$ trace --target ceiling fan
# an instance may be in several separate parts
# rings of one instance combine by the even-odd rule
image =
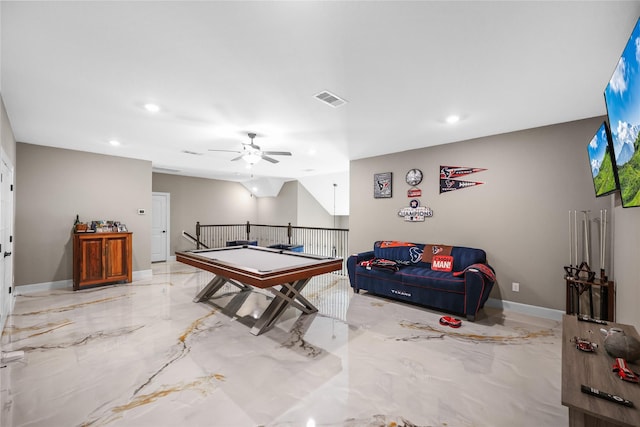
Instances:
[[[257,163],[262,159],[272,163],[278,163],[279,161],[269,156],[279,155],[284,156],[291,156],[291,153],[286,151],[263,151],[254,143],[255,133],[247,133],[250,139],[250,143],[242,143],[242,151],[234,150],[227,150],[209,149],[209,151],[229,152],[240,153],[240,156],[234,158],[230,161],[236,161],[242,159],[252,165]]]

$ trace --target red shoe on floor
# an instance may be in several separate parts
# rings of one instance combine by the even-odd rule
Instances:
[[[461,320],[448,316],[442,316],[439,321],[441,325],[448,326],[455,328],[459,328],[461,326],[462,322]]]

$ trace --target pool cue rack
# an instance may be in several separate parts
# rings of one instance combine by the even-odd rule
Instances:
[[[600,277],[595,277],[585,264],[582,270],[579,270],[578,275],[572,275],[568,274],[565,276],[566,286],[566,314],[586,314],[591,317],[609,321],[615,321],[615,286],[614,281],[608,280],[607,276],[602,271]],[[593,293],[594,287],[597,287],[600,303],[599,315],[596,317],[594,310]],[[589,309],[588,313],[583,313],[581,309],[581,296],[587,291],[589,302]],[[569,267],[565,267],[565,272],[568,268]],[[582,276],[579,272],[583,272]]]
[[[582,211],[582,221],[578,220],[577,211],[569,211],[570,225],[569,265],[564,266],[566,289],[566,314],[586,314],[590,317],[610,321],[615,321],[615,285],[613,281],[609,280],[605,272],[607,241],[607,209],[600,210],[600,216],[591,221],[589,210]],[[599,242],[599,260],[600,268],[599,275],[590,268],[592,246],[591,237],[591,222],[597,223]],[[588,299],[588,313],[583,313],[581,307],[581,299],[586,292]],[[599,296],[599,313],[594,313],[594,288]],[[579,252],[583,262],[578,261]]]

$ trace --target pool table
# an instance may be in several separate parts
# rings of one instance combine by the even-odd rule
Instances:
[[[306,314],[317,312],[317,308],[301,295],[301,291],[314,276],[342,269],[342,258],[326,257],[277,249],[244,245],[219,248],[175,252],[177,261],[214,273],[214,278],[194,297],[194,302],[203,302],[209,299],[228,282],[244,291],[251,290],[250,286],[268,290],[275,297],[250,329],[252,334],[259,335],[272,327],[289,306],[297,308]]]

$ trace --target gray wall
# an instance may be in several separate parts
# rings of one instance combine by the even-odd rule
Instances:
[[[258,199],[258,220],[260,224],[277,225],[285,225],[289,223],[295,226],[333,228],[333,216],[329,214],[326,210],[309,192],[306,188],[297,181],[287,181],[282,187],[277,197],[266,197]]]
[[[350,217],[349,216],[345,216],[337,215],[335,219],[336,221],[336,227],[334,228],[340,228],[349,229],[349,221]]]
[[[640,329],[640,289],[640,264],[637,259],[640,252],[640,208],[634,208],[624,209],[617,204],[614,210],[614,276],[616,284],[616,302],[617,316],[616,320],[622,323],[633,324]]]
[[[202,224],[241,224],[249,221],[253,223],[257,222],[257,201],[246,188],[239,183],[158,173],[153,173],[153,191],[170,193],[170,225],[171,229],[170,244],[170,253],[175,255],[175,251],[193,249],[193,245],[181,236],[183,230],[195,236],[195,225],[198,221]]]
[[[261,224],[270,225],[286,225],[290,223],[293,225],[298,225],[298,212],[297,212],[299,185],[298,181],[289,181],[284,183],[277,196],[278,197],[263,197],[257,199],[258,209],[258,217],[257,222]]]
[[[16,181],[15,285],[55,282],[72,278],[72,226],[77,213],[82,221],[99,220],[117,220],[123,222],[133,234],[133,272],[150,270],[151,215],[137,215],[137,208],[143,208],[150,212],[151,202],[151,162],[48,147],[22,143],[17,143]]]
[[[562,124],[354,161],[351,162],[350,183],[350,253],[371,249],[374,240],[387,239],[477,247],[486,250],[489,262],[497,271],[498,284],[491,297],[564,311],[565,293],[562,267],[569,262],[569,210],[589,210],[599,215],[599,209],[611,208],[612,196],[596,199],[591,179],[586,147],[603,118],[595,118],[586,120]],[[419,186],[422,190],[421,204],[434,209],[434,216],[421,223],[406,223],[397,214],[399,209],[408,205],[406,173],[410,168],[420,168],[424,174],[424,180]],[[484,172],[466,176],[469,181],[482,181],[482,185],[439,195],[439,165],[487,168]],[[393,197],[389,199],[373,199],[373,173],[393,172]],[[520,293],[511,292],[511,282],[520,282]],[[632,262],[628,255],[624,262]]]
[[[328,213],[326,209],[318,202],[304,186],[297,182],[298,191],[297,215],[298,215],[297,226],[314,227],[333,228],[334,221],[332,215]]]

